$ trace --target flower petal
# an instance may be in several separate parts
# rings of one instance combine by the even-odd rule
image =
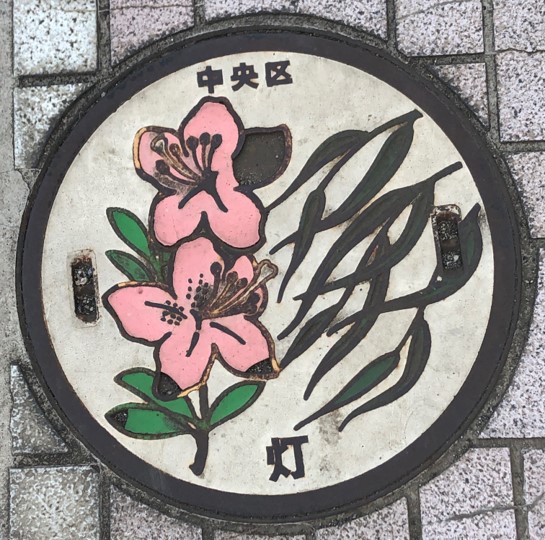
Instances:
[[[175,195],[166,197],[157,204],[154,213],[154,232],[158,241],[164,245],[170,246],[191,235],[200,223],[203,213],[207,215],[212,232],[225,243],[236,248],[246,248],[254,245],[259,242],[261,213],[252,201],[245,195],[232,191],[223,201],[229,211],[224,212],[220,210],[211,196],[204,192],[198,194],[187,202],[183,207],[179,209],[179,204],[183,197]]]
[[[227,212],[221,211],[215,204],[207,208],[206,211],[211,229],[217,237],[230,246],[237,248],[246,248],[254,245],[258,243],[260,239],[260,230],[261,214],[259,210],[252,200],[245,195],[230,189],[219,193],[223,203],[227,209]]]
[[[175,244],[180,240],[186,238],[192,234],[202,219],[203,205],[201,201],[206,203],[206,198],[209,196],[203,192],[193,198],[181,209],[178,207],[182,197],[175,195],[166,197],[157,204],[154,211],[153,220],[153,227],[155,235],[158,241],[164,245],[171,246]]]
[[[182,390],[186,391],[199,384],[206,374],[211,354],[211,344],[199,333],[195,333],[195,321],[190,317],[173,330],[172,334],[160,345],[159,355],[160,370],[174,380]]]
[[[148,285],[134,285],[130,284],[114,288],[113,292],[105,295],[107,305],[114,311],[113,315],[117,322],[130,337],[151,342],[160,341],[171,329],[166,321],[161,321],[163,310],[161,306],[167,302],[174,302],[173,296],[159,287]]]
[[[239,278],[246,278],[250,282],[254,275],[254,269],[252,261],[249,257],[245,256],[240,256],[236,261],[233,266],[228,272],[236,272]]]
[[[197,291],[197,287],[202,287],[207,283],[211,288],[214,283],[214,275],[211,268],[214,263],[219,265],[217,274],[223,271],[224,265],[223,259],[217,254],[211,241],[203,236],[194,240],[181,245],[176,252],[172,278],[173,288],[181,303],[191,303],[191,301]]]
[[[272,340],[264,328],[260,328],[253,322],[248,320],[242,315],[227,316],[203,322],[203,333],[210,334],[208,340],[216,345],[225,363],[237,372],[244,373],[253,366],[269,359],[276,368],[276,363],[272,347]]]
[[[222,142],[215,152],[212,169],[218,170],[214,164],[216,159],[223,161],[225,157],[230,158],[237,147],[241,133],[242,127],[240,120],[234,111],[224,103],[213,98],[204,98],[197,107],[190,112],[180,127],[180,131],[183,135],[185,142],[190,137],[196,137],[198,140],[203,133],[207,133],[212,136],[218,133],[222,138]]]

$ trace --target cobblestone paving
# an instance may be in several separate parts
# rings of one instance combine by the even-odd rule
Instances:
[[[545,538],[545,260],[545,223],[543,218],[545,191],[545,7],[543,0],[276,0],[41,0],[0,0],[0,112],[4,123],[0,135],[0,309],[1,329],[0,401],[0,537],[25,540],[182,538],[190,540],[287,538],[310,539],[541,539]],[[162,513],[138,500],[139,495],[117,481],[76,442],[54,412],[48,410],[47,420],[39,407],[48,407],[32,376],[20,335],[14,289],[16,239],[22,212],[44,148],[65,110],[92,85],[107,80],[114,65],[147,55],[142,48],[168,45],[168,35],[180,32],[192,33],[244,24],[264,23],[327,28],[355,36],[364,31],[381,46],[413,58],[414,65],[442,79],[483,125],[505,159],[520,194],[530,233],[525,240],[527,263],[535,269],[526,279],[539,282],[533,320],[522,358],[506,396],[470,450],[426,486],[413,483],[397,500],[390,498],[384,508],[373,507],[322,528],[303,524],[247,529],[218,522],[197,520],[163,505]]]

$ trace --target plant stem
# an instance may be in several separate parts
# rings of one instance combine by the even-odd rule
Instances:
[[[207,458],[208,454],[209,444],[209,432],[202,430],[203,431],[198,431],[193,434],[197,448],[193,464],[189,467],[193,473],[197,476],[199,476],[203,473]]]
[[[207,385],[202,385],[199,390],[199,403],[201,419],[206,421],[209,413],[208,390]]]
[[[207,428],[209,411],[208,389],[206,384],[199,388],[199,402],[201,421],[201,425],[205,426],[204,428],[196,429],[192,434],[195,440],[197,449],[193,464],[189,466],[191,470],[195,475],[199,476],[203,473],[208,454],[209,446],[209,432]]]

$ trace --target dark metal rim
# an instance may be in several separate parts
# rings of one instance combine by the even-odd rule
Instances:
[[[428,83],[387,54],[374,48],[324,32],[291,31],[259,28],[244,30],[227,36],[204,36],[169,52],[159,61],[138,66],[81,117],[55,151],[35,187],[22,230],[18,250],[19,271],[17,276],[22,329],[32,361],[53,403],[80,438],[105,463],[123,477],[187,509],[204,515],[242,520],[286,522],[335,514],[372,501],[398,488],[431,465],[468,428],[491,393],[505,363],[517,321],[520,298],[520,265],[519,240],[513,210],[499,171],[485,144],[474,131],[468,120]],[[271,50],[290,51],[326,57],[366,71],[394,87],[410,98],[442,128],[461,154],[476,182],[487,212],[493,243],[495,268],[492,313],[484,340],[475,364],[459,393],[435,423],[411,445],[382,465],[356,478],[322,489],[290,495],[266,496],[233,494],[196,486],[162,473],[128,451],[101,427],[87,411],[67,381],[53,349],[43,315],[40,283],[43,243],[50,211],[59,187],[74,157],[97,127],[121,104],[141,89],[168,74],[203,60],[236,53]]]

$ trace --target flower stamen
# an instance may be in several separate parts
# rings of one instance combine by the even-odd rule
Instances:
[[[250,312],[254,310],[260,298],[258,291],[266,282],[275,277],[278,271],[276,267],[269,260],[264,260],[259,263],[254,270],[254,274],[250,283],[244,278],[239,280],[236,271],[227,275],[225,287],[221,291],[219,295],[215,296],[213,300],[206,311],[206,318],[214,318],[222,316],[235,310],[240,310],[243,312]]]
[[[175,301],[173,304],[167,300],[164,304],[147,301],[144,302],[144,305],[156,308],[161,310],[161,316],[160,320],[163,322],[167,322],[170,325],[174,324],[175,326],[179,326],[182,321],[188,317],[184,312],[184,307],[179,305]]]
[[[180,175],[186,177],[185,184],[194,185],[199,182],[200,178],[198,174],[190,169],[184,162],[181,155],[181,150],[179,146],[175,144],[168,144],[168,140],[164,134],[159,134],[151,143],[151,148],[161,156],[165,160],[166,164],[176,171]],[[185,183],[181,179],[180,182]]]

